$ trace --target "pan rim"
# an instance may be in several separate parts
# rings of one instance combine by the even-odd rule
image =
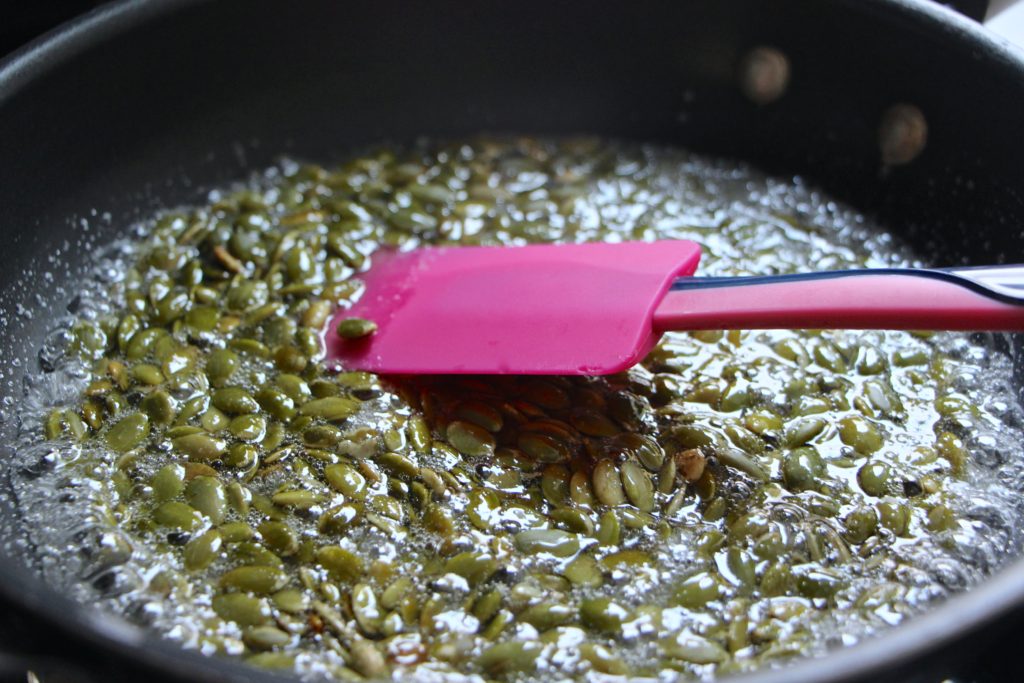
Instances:
[[[817,681],[836,683],[870,675],[921,656],[1000,618],[1024,603],[1024,555],[1003,566],[995,575],[883,634],[819,657],[805,658],[778,669],[755,671],[726,679],[740,683],[795,683]],[[205,656],[117,617],[105,615],[53,590],[18,562],[0,558],[0,595],[32,611],[37,617],[98,645],[112,649],[146,665],[163,668],[174,674],[198,681],[285,681],[293,678],[266,673],[225,658]],[[46,74],[65,65],[77,55],[109,39],[168,14],[210,0],[118,0],[95,9],[56,28],[0,60],[0,106],[45,79]],[[831,0],[836,3],[883,21],[903,20],[916,23],[922,31],[970,45],[994,63],[1024,75],[1024,53],[953,10],[929,0]]]

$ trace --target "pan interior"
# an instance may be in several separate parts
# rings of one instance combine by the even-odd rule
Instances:
[[[989,576],[1019,547],[1020,460],[1011,456],[1020,438],[1010,359],[981,337],[875,332],[671,333],[638,369],[609,379],[394,379],[313,371],[323,350],[306,351],[317,301],[348,303],[359,291],[350,286],[381,241],[409,248],[442,240],[476,244],[666,238],[693,239],[705,246],[704,273],[716,275],[910,265],[914,254],[861,216],[812,187],[678,151],[585,139],[481,138],[460,143],[425,143],[361,155],[334,172],[287,160],[232,191],[213,191],[206,207],[180,209],[136,225],[132,238],[101,247],[68,315],[55,324],[38,356],[42,373],[26,373],[14,481],[20,514],[47,582],[77,599],[152,626],[201,651],[241,654],[264,666],[294,666],[313,678],[353,666],[368,676],[383,673],[382,652],[423,649],[431,669],[488,673],[604,670],[654,676],[666,666],[699,677],[763,667],[864,639]],[[275,585],[238,584],[243,573],[267,574]],[[435,633],[421,615],[427,609],[450,627]],[[427,654],[458,647],[439,661]],[[311,618],[327,625],[310,633]]]

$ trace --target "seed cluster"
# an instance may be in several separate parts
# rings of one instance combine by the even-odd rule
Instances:
[[[56,407],[42,424],[47,439],[89,444],[78,467],[109,487],[108,567],[136,563],[143,579],[116,598],[194,647],[243,657],[250,664],[347,679],[397,676],[410,671],[477,673],[492,678],[599,673],[656,676],[669,670],[699,676],[756,668],[795,655],[821,651],[840,634],[849,642],[899,620],[946,592],[921,557],[952,558],[965,532],[952,489],[970,473],[970,444],[998,419],[955,384],[966,364],[926,335],[806,331],[669,334],[639,367],[608,378],[443,377],[393,378],[325,369],[322,334],[329,316],[361,294],[360,274],[380,247],[665,238],[693,238],[705,244],[707,273],[766,271],[871,264],[871,254],[853,245],[863,233],[839,233],[799,207],[773,214],[746,197],[722,197],[719,186],[744,172],[675,153],[585,141],[485,140],[363,155],[334,171],[286,163],[257,187],[216,196],[208,206],[166,214],[153,223],[134,263],[111,293],[121,304],[116,314],[80,320],[70,332],[70,349],[89,364],[92,375],[78,403]],[[349,319],[344,333],[356,337],[372,333],[365,320]],[[681,190],[705,203],[696,208],[679,201]],[[765,195],[793,189],[774,184]]]

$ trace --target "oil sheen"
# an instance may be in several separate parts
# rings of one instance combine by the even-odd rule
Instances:
[[[746,331],[669,333],[640,366],[610,377],[380,377],[325,368],[321,335],[329,314],[359,298],[359,278],[381,246],[691,239],[703,245],[703,275],[742,275],[914,264],[914,256],[869,220],[797,179],[773,179],[743,165],[668,149],[588,139],[480,139],[375,150],[332,169],[286,161],[237,187],[212,193],[205,204],[160,214],[97,255],[95,276],[82,283],[78,312],[58,322],[40,355],[48,372],[28,377],[15,478],[21,512],[43,576],[56,589],[157,630],[188,648],[319,679],[507,680],[598,679],[615,674],[675,681],[774,666],[873,637],[992,574],[1020,546],[1022,417],[1011,387],[1011,362],[990,336],[876,331]]]

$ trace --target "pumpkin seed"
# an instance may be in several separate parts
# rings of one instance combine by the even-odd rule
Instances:
[[[338,335],[344,339],[362,339],[374,334],[378,328],[376,323],[362,318],[346,318],[340,322],[336,329]]]
[[[106,435],[106,444],[115,451],[122,452],[130,450],[140,445],[150,434],[150,419],[145,413],[134,413],[121,419],[109,429]]]
[[[244,566],[228,571],[220,577],[220,585],[225,588],[230,588],[260,595],[267,595],[282,589],[288,582],[288,577],[281,569],[271,566]]]

